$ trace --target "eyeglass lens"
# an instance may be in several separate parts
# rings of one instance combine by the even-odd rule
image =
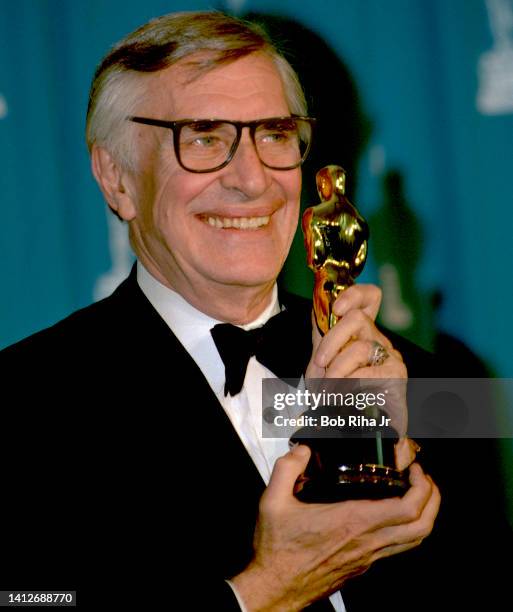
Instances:
[[[231,123],[219,121],[199,121],[187,124],[181,127],[178,144],[181,161],[184,166],[192,170],[206,170],[215,168],[223,164],[234,154],[233,150],[237,139],[237,127]],[[307,149],[311,134],[311,127],[307,121],[291,117],[283,119],[275,119],[259,123],[254,130],[254,141],[259,158],[265,165],[278,169],[285,169],[294,167],[300,164]]]

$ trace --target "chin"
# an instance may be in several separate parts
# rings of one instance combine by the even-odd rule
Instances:
[[[224,244],[218,245],[216,250],[210,244],[207,249],[198,250],[195,254],[195,261],[193,265],[200,275],[217,283],[228,285],[238,285],[248,287],[255,287],[267,285],[275,280],[279,274],[286,257],[286,245],[269,243],[269,241],[263,241],[246,242],[242,244],[226,239]]]
[[[236,269],[227,270],[225,274],[219,274],[219,270],[212,276],[217,282],[228,285],[251,287],[257,287],[266,285],[275,281],[279,273],[280,269],[274,266],[270,268],[262,269],[254,269],[252,266],[242,267],[238,265]]]

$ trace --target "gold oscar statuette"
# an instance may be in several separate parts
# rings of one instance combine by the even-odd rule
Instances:
[[[337,427],[331,428],[314,427],[299,429],[290,440],[307,444],[311,448],[312,456],[304,475],[297,480],[295,495],[304,502],[333,502],[346,499],[381,498],[402,495],[409,487],[406,475],[395,469],[394,444],[397,440],[394,429],[388,437],[379,430],[369,432],[367,427]],[[338,322],[333,310],[333,305],[339,294],[351,285],[362,271],[366,260],[369,234],[368,224],[345,195],[346,172],[340,166],[330,165],[320,169],[316,176],[317,189],[321,202],[305,210],[302,222],[308,265],[314,272],[313,306],[316,323],[321,335],[325,334]],[[334,391],[360,391],[365,381],[333,379],[312,382],[315,388]],[[350,422],[348,412],[329,405],[310,413],[319,422],[321,414],[328,415],[332,422]],[[377,414],[374,406],[360,412],[355,418],[367,425]]]
[[[316,176],[317,188],[321,203],[306,210],[303,216],[302,224],[307,254],[307,264],[314,271],[315,279],[313,295],[314,310],[318,328],[323,336],[336,322],[337,318],[332,311],[333,304],[341,291],[353,284],[355,279],[362,272],[367,256],[367,244],[369,232],[367,223],[345,196],[346,173],[341,167],[330,165],[321,169]]]

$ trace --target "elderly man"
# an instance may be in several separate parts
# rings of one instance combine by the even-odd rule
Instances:
[[[437,487],[417,463],[410,466],[410,490],[401,498],[321,504],[303,504],[293,496],[293,485],[308,463],[309,449],[301,445],[288,452],[286,441],[267,443],[256,432],[261,378],[275,375],[329,377],[404,377],[407,372],[400,353],[374,324],[381,296],[374,286],[354,286],[341,295],[334,308],[341,320],[322,339],[311,324],[309,302],[277,292],[276,279],[284,263],[298,220],[302,163],[308,153],[312,122],[307,116],[303,94],[294,72],[258,28],[219,13],[182,13],[165,16],[145,24],[114,47],[98,67],[91,90],[87,121],[87,136],[93,172],[111,210],[128,223],[130,239],[138,261],[130,277],[110,297],[3,351],[2,363],[17,409],[8,412],[9,427],[19,427],[22,411],[30,436],[19,440],[20,458],[13,477],[38,486],[37,516],[45,517],[46,533],[54,545],[9,569],[14,580],[23,569],[54,584],[72,584],[87,566],[87,585],[113,600],[124,596],[143,605],[175,603],[172,609],[259,610],[358,610],[363,604],[345,588],[376,561],[416,547],[431,531],[441,502]],[[227,384],[219,341],[211,331],[224,322],[246,329],[260,328],[275,317],[282,372],[273,372],[251,354],[240,389]],[[394,339],[409,369],[421,375],[429,360],[420,350]],[[63,513],[72,478],[80,489],[80,516],[74,504]],[[30,496],[26,494],[6,509],[10,520],[17,521]],[[402,609],[392,590],[378,593],[386,609]],[[377,341],[389,355],[382,365],[373,365],[370,356]],[[27,520],[29,534],[40,537],[42,526]],[[45,478],[52,490],[40,491]]]

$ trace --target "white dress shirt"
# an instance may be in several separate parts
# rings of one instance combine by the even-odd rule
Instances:
[[[142,291],[153,306],[200,368],[214,393],[227,414],[232,424],[266,484],[268,484],[275,461],[289,450],[287,439],[278,439],[262,438],[262,378],[275,378],[275,375],[252,356],[249,360],[243,387],[240,393],[235,396],[224,396],[225,368],[210,332],[213,326],[220,322],[194,308],[179,294],[160,283],[138,261],[137,266],[137,281]],[[241,327],[246,330],[262,326],[273,316],[280,311],[277,289],[275,284],[270,303],[257,319]],[[337,612],[345,612],[345,608],[339,591],[329,598]],[[244,608],[237,593],[236,594],[243,612]]]

